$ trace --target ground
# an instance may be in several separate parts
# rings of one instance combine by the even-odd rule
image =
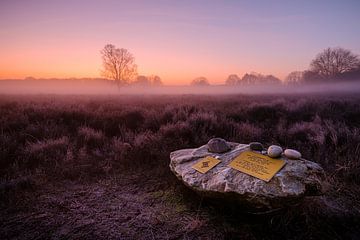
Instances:
[[[277,239],[357,239],[360,235],[359,172],[359,130],[360,102],[357,96],[254,96],[166,96],[138,98],[127,97],[51,96],[0,96],[1,136],[0,234],[3,239]],[[201,198],[181,184],[169,170],[169,153],[174,150],[189,147],[198,147],[214,136],[237,142],[262,141],[266,146],[274,143],[299,149],[306,158],[317,162],[323,166],[327,175],[327,192],[322,196],[305,198],[303,202],[293,207],[266,214],[249,213],[236,206]]]

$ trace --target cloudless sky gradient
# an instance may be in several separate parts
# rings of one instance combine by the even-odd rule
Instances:
[[[283,78],[292,70],[306,70],[314,56],[326,47],[334,47],[341,46],[360,55],[360,0],[324,1],[308,0],[298,1],[254,0],[250,1],[230,0],[219,1],[211,0],[52,0],[0,0],[0,78],[20,78],[31,76],[38,78],[59,77],[99,77],[101,65],[100,50],[108,43],[127,49],[135,55],[139,73],[145,75],[158,74],[166,84],[186,84],[196,77],[205,76],[214,84],[223,82],[229,74],[236,73],[241,77],[244,73],[253,71],[265,74],[271,74]]]

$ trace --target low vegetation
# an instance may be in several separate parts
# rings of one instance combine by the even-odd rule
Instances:
[[[311,238],[315,239],[334,238],[352,239],[359,237],[360,197],[360,97],[346,95],[244,96],[149,96],[145,97],[67,96],[0,96],[0,234],[6,238],[47,238],[51,236],[55,238],[156,238],[172,239],[177,238],[192,239],[202,237],[213,239],[224,239],[235,238],[248,239]],[[168,169],[170,152],[178,149],[196,147],[206,143],[211,137],[221,137],[234,142],[246,143],[259,140],[266,145],[275,144],[300,150],[304,157],[322,165],[327,173],[328,189],[324,196],[306,199],[296,208],[286,209],[274,214],[261,216],[238,212],[230,207],[216,205],[198,197],[181,185]]]

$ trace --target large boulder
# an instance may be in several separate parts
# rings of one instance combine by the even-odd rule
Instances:
[[[256,178],[229,167],[228,164],[237,156],[244,151],[250,150],[249,145],[229,142],[230,150],[224,153],[214,153],[210,152],[207,144],[195,149],[186,149],[175,151],[170,154],[171,161],[170,166],[171,171],[187,186],[204,197],[219,199],[223,202],[235,202],[241,206],[255,210],[264,211],[286,207],[298,202],[306,196],[320,195],[323,191],[324,179],[324,172],[321,166],[316,163],[304,159],[294,160],[288,159],[284,156],[280,158],[286,161],[286,165],[268,182]],[[211,156],[222,160],[219,164],[204,174],[197,171],[191,167],[199,160],[207,156]]]

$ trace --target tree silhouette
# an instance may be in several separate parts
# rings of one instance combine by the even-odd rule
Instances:
[[[290,73],[289,74],[286,78],[285,81],[286,84],[300,84],[302,83],[304,79],[303,80],[304,72],[302,71],[294,71]]]
[[[280,84],[281,82],[281,80],[276,77],[272,75],[264,75],[256,73],[252,73],[250,74],[246,73],[238,83],[241,85],[254,85],[273,84]]]
[[[310,70],[315,73],[316,73],[322,77],[335,77],[343,73],[347,72],[352,71],[360,66],[360,61],[357,55],[353,54],[351,51],[341,48],[327,48],[317,55],[315,59],[311,61]]]
[[[131,79],[136,76],[137,72],[137,67],[135,63],[135,59],[131,53],[127,49],[121,48],[117,48],[111,44],[107,44],[101,51],[103,63],[102,75],[107,78],[114,80],[118,86],[123,85],[129,83]]]
[[[229,75],[225,82],[226,85],[235,85],[239,83],[240,80],[241,82],[241,78],[236,74],[233,74]]]
[[[138,86],[147,87],[151,85],[151,83],[148,77],[142,75],[138,75],[140,76],[137,76],[135,80],[131,83],[134,85]]]
[[[131,84],[135,85],[136,86],[146,87],[157,86],[162,86],[163,84],[160,77],[156,75],[152,75],[148,76],[138,75],[135,79]]]
[[[203,77],[199,77],[194,79],[193,79],[191,83],[192,86],[209,86],[210,84],[207,79],[208,78]]]
[[[148,77],[149,81],[150,81],[152,86],[162,86],[163,84],[163,83],[160,77],[156,75],[152,75]]]
[[[242,78],[240,82],[238,83],[242,85],[247,85],[258,84],[259,80],[259,74],[255,74],[255,73],[250,74],[246,73]]]

